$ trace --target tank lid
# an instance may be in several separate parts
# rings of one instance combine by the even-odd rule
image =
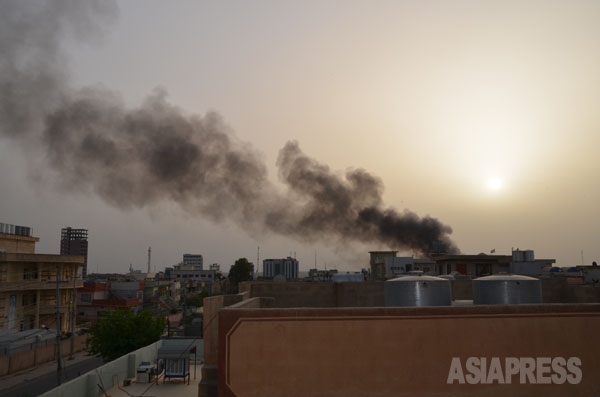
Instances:
[[[441,281],[447,282],[448,280],[439,277],[423,275],[421,276],[414,276],[410,275],[412,276],[402,276],[392,279],[385,281],[388,282],[405,282],[426,281],[430,281],[434,282]]]
[[[510,274],[498,274],[497,275],[493,275],[477,278],[473,281],[538,281],[537,278],[527,276]]]

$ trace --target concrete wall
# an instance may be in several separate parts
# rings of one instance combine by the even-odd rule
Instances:
[[[205,341],[204,350],[204,365],[217,365],[218,339],[218,312],[225,307],[230,306],[250,297],[248,292],[234,295],[222,295],[204,298],[203,301],[203,333]]]
[[[0,248],[4,249],[8,253],[24,253],[31,254],[35,253],[35,243],[39,241],[39,238],[35,237],[30,237],[0,233]]]
[[[295,307],[361,307],[384,306],[383,281],[368,281],[362,282],[334,283],[330,282],[248,282],[240,283],[240,291],[249,292],[251,297],[268,297],[274,299],[274,307],[282,308]]]
[[[358,282],[338,283],[334,284],[336,298],[335,307],[380,307],[385,305],[383,281],[367,281],[363,282]]]
[[[268,282],[246,282],[240,283],[240,291],[248,292],[251,297],[269,297],[275,299],[273,307],[281,308],[302,307],[384,307],[383,281],[366,281],[368,282],[344,283],[320,282],[286,282],[282,283]],[[600,285],[570,284],[566,278],[542,278],[543,303],[600,303]],[[451,280],[452,296],[454,300],[472,300],[472,280]]]
[[[223,295],[204,298],[203,303],[203,307],[204,319],[203,323],[204,341],[203,352],[204,362],[202,366],[202,380],[199,386],[199,396],[215,396],[217,387],[218,362],[219,328],[218,315],[221,310],[226,307],[249,308],[253,309],[273,306],[274,302],[274,298],[263,297],[251,298],[249,290],[243,291],[240,287],[241,293],[234,295]]]
[[[95,397],[100,395],[104,395],[97,384],[103,385],[107,392],[111,388],[118,382],[122,382],[125,378],[134,378],[136,374],[136,369],[142,361],[156,362],[158,348],[162,346],[164,341],[160,340],[150,345],[144,347],[110,362],[43,394],[44,397],[63,397],[67,396],[90,397]]]
[[[240,292],[248,291],[251,297],[267,297],[275,299],[275,307],[285,308],[286,307],[336,307],[336,299],[335,284],[330,282],[244,282],[240,284]]]
[[[0,356],[0,376],[11,374],[27,369],[32,368],[40,364],[56,359],[56,344],[53,343],[41,345],[36,347],[34,342],[29,350],[9,355]],[[76,336],[74,347],[75,352],[80,351],[85,349],[85,345],[88,335]],[[61,355],[64,357],[68,356],[70,349],[70,340],[63,340],[61,343]]]
[[[452,299],[457,300],[472,300],[472,280],[451,280]]]
[[[219,396],[427,396],[436,396],[583,395],[597,395],[600,391],[600,344],[594,342],[600,323],[600,304],[585,305],[530,305],[427,308],[277,309],[223,309],[219,315],[220,342],[219,361]],[[489,384],[447,383],[453,357],[461,360],[462,371],[467,373],[466,360],[470,357],[485,357],[489,364],[495,356],[502,364],[502,373],[506,371],[504,364],[507,357],[560,357],[581,359],[582,377],[579,384],[534,384],[527,378],[521,384],[519,374],[511,376],[512,382],[500,385],[498,381]],[[534,379],[542,379],[538,373],[533,372]]]

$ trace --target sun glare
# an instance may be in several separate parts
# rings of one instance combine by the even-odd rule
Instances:
[[[496,178],[489,178],[486,184],[488,189],[491,191],[499,191],[502,187],[502,182],[500,179]]]

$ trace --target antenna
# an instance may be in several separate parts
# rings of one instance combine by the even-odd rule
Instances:
[[[151,247],[149,247],[148,250],[148,266],[147,273],[151,273]]]
[[[581,252],[581,265],[584,265],[584,254],[582,249]]]
[[[260,256],[260,248],[261,247],[257,246],[257,255],[256,272],[258,277],[259,272],[259,268],[260,264],[259,260]],[[263,270],[264,272],[264,269]]]
[[[314,264],[315,266],[315,270],[317,267],[317,252],[315,249],[315,260]]]

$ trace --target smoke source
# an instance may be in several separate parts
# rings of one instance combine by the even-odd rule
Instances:
[[[191,214],[205,216],[215,221],[232,220],[250,232],[274,232],[304,241],[331,240],[343,244],[353,241],[384,244],[392,248],[423,254],[434,252],[458,253],[450,238],[451,228],[430,217],[421,218],[410,211],[399,212],[383,205],[382,198],[383,185],[380,180],[363,170],[350,170],[342,178],[303,153],[296,142],[288,142],[280,151],[277,163],[281,180],[287,188],[283,193],[268,179],[265,165],[258,153],[247,144],[234,138],[217,113],[202,116],[188,115],[168,102],[164,91],[156,90],[137,109],[127,109],[117,94],[101,87],[88,87],[73,91],[68,84],[68,71],[61,43],[67,33],[82,40],[95,40],[117,15],[116,3],[108,1],[61,0],[37,2],[3,1],[0,25],[0,135],[20,142],[25,148],[42,147],[50,167],[58,173],[62,185],[95,193],[112,205],[125,209],[172,201]]]

